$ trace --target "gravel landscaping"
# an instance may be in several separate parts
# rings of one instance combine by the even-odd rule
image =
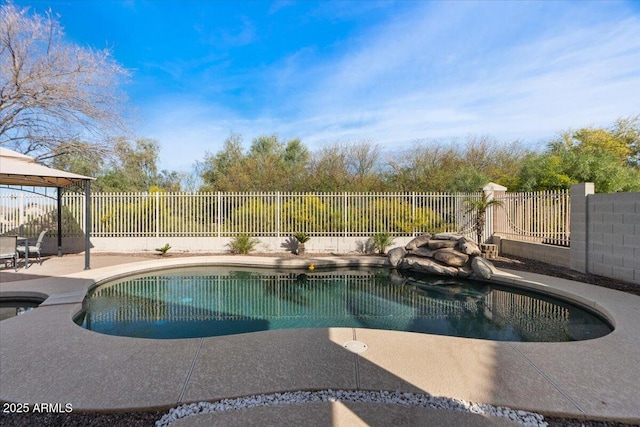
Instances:
[[[293,392],[258,395],[235,399],[228,399],[213,403],[203,402],[181,406],[172,409],[156,423],[156,427],[168,427],[176,420],[200,414],[215,413],[264,406],[286,405],[287,404],[317,402],[348,402],[396,404],[407,406],[417,406],[429,408],[449,410],[507,418],[528,427],[545,427],[549,426],[541,415],[524,411],[478,403],[472,403],[457,399],[443,398],[422,394],[381,391],[365,391],[324,390],[313,392]]]

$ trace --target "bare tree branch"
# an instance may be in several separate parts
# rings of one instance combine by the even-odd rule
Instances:
[[[112,59],[109,49],[99,50],[82,47],[65,42],[63,30],[57,18],[50,11],[44,15],[29,14],[28,8],[19,8],[9,3],[0,7],[0,144],[6,144],[24,153],[29,153],[39,158],[46,158],[53,152],[60,152],[59,147],[69,143],[67,151],[77,149],[78,145],[70,142],[80,140],[89,142],[91,149],[101,152],[111,151],[115,137],[126,133],[127,126],[121,115],[126,97],[119,87],[130,73]]]

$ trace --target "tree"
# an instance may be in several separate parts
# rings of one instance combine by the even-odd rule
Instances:
[[[157,170],[157,163],[159,152],[159,145],[155,140],[145,139],[135,140],[135,144],[121,137],[115,145],[115,157],[98,177],[94,186],[99,191],[119,191],[123,192],[138,191],[147,191],[154,186],[159,186],[160,180]],[[166,172],[165,178],[171,173]],[[176,180],[180,179],[176,176]]]
[[[55,147],[52,151],[51,164],[54,168],[70,172],[87,176],[96,177],[102,173],[107,159],[102,155],[91,148],[90,144],[78,141],[74,141],[66,144]],[[71,153],[67,152],[67,147],[72,144],[74,148]]]
[[[469,198],[464,201],[467,209],[465,213],[471,213],[475,214],[473,228],[476,232],[478,246],[482,243],[482,235],[484,230],[486,219],[486,211],[493,206],[501,206],[503,205],[502,201],[495,199],[490,199],[487,193],[483,192],[481,197],[479,199],[473,198]]]
[[[234,181],[239,178],[233,175],[232,170],[238,168],[241,164],[244,158],[241,135],[235,133],[231,133],[224,142],[222,149],[215,154],[206,153],[205,158],[200,166],[204,185],[202,189],[206,191],[239,191],[229,189],[238,183]]]
[[[391,161],[391,172],[389,178],[392,185],[400,191],[474,192],[490,181],[497,182],[511,189],[518,185],[521,160],[529,152],[518,142],[501,144],[486,137],[468,137],[465,142],[454,144],[434,143],[430,145],[418,143],[410,150],[400,153],[396,160]]]
[[[636,167],[640,167],[640,115],[637,116],[618,119],[610,130],[611,133],[615,139],[622,141],[629,151],[627,162],[628,166]]]
[[[562,133],[560,137],[550,142],[547,149],[544,153],[529,156],[523,163],[521,174],[521,190],[547,190],[568,188],[573,184],[581,182],[594,182],[597,191],[606,193],[613,192],[636,191],[640,190],[640,166],[637,162],[638,153],[636,149],[640,132],[637,119],[619,119],[614,126],[608,129],[602,128],[583,128]]]
[[[186,176],[185,172],[163,170],[156,176],[156,186],[166,192],[180,192],[182,189],[182,183]]]
[[[519,187],[513,190],[526,191],[535,191],[556,190],[569,188],[574,182],[567,172],[563,164],[562,158],[556,154],[550,153],[531,153],[523,159],[520,175],[520,183]]]
[[[366,192],[383,191],[386,186],[385,179],[382,168],[382,160],[381,151],[378,145],[368,140],[362,140],[357,142],[345,144],[336,144],[322,148],[313,155],[309,163],[309,177],[306,183],[307,191],[333,192],[338,191],[353,191]]]
[[[205,184],[203,189],[211,191],[301,191],[307,174],[306,169],[309,156],[308,150],[302,144],[299,139],[290,140],[286,144],[280,141],[277,135],[261,136],[254,139],[247,153],[243,152],[241,135],[232,133],[225,141],[222,149],[214,155],[207,154],[202,169],[202,177]]]
[[[110,150],[113,140],[111,136],[124,133],[125,125],[119,111],[126,97],[117,88],[129,73],[112,59],[109,49],[99,50],[79,46],[65,42],[63,29],[55,16],[50,11],[44,15],[29,14],[27,9],[9,3],[0,6],[0,144],[7,144],[24,153],[28,153],[39,159],[45,159],[53,155],[72,153],[82,156],[92,151],[105,152]],[[71,141],[89,141],[88,145],[76,144]]]
[[[349,167],[349,162],[345,148],[337,145],[332,145],[320,149],[312,156],[309,167],[310,171],[308,184],[315,192],[326,192],[349,191],[350,180]]]
[[[347,161],[353,187],[355,191],[383,191],[385,186],[383,182],[384,176],[382,166],[382,158],[380,146],[374,142],[369,140],[361,140],[347,146]]]

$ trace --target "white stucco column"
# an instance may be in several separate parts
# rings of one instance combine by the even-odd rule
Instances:
[[[583,273],[588,273],[588,254],[589,236],[588,221],[589,217],[588,206],[588,196],[595,193],[594,188],[594,183],[579,183],[571,186],[570,191],[571,202],[570,219],[570,268]]]

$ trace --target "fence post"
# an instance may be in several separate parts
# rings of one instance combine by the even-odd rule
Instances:
[[[280,191],[277,191],[276,194],[276,236],[279,240],[280,237],[281,225],[281,195]]]
[[[221,237],[221,223],[222,207],[221,209],[222,199],[221,193],[219,190],[217,193],[217,216],[217,233],[218,237]]]
[[[160,218],[159,209],[159,196],[160,196],[159,192],[155,192],[155,225],[156,237],[159,237],[159,226],[160,228],[159,221],[159,216]]]
[[[343,217],[344,221],[343,236],[346,237],[347,235],[348,224],[347,201],[347,193],[343,191]]]
[[[84,206],[85,218],[85,227],[84,231],[85,239],[85,265],[84,269],[86,270],[90,269],[90,251],[91,243],[90,245],[91,223],[91,184],[91,180],[86,180],[84,184],[85,188]]]
[[[57,216],[56,220],[57,224],[56,223],[57,229],[57,256],[62,258],[62,205],[63,207],[62,192],[63,191],[62,187],[57,187],[57,200],[56,198],[57,206]]]
[[[412,191],[412,237],[416,237],[416,222],[417,224],[416,217],[416,193]]]
[[[483,231],[483,238],[486,242],[490,238],[492,238],[497,219],[498,206],[494,205],[491,209],[487,211],[487,217],[485,223],[485,228]],[[484,186],[482,190],[486,195],[488,201],[501,198],[504,194],[507,188],[498,184],[490,182]]]
[[[18,234],[23,236],[24,234],[25,213],[24,200],[24,196],[21,192],[20,194],[19,203],[20,204],[19,209],[19,232]]]
[[[588,255],[589,249],[589,217],[588,196],[594,193],[594,183],[579,183],[571,186],[570,191],[571,204],[570,213],[570,268],[583,273],[588,273],[589,269],[589,259]]]

